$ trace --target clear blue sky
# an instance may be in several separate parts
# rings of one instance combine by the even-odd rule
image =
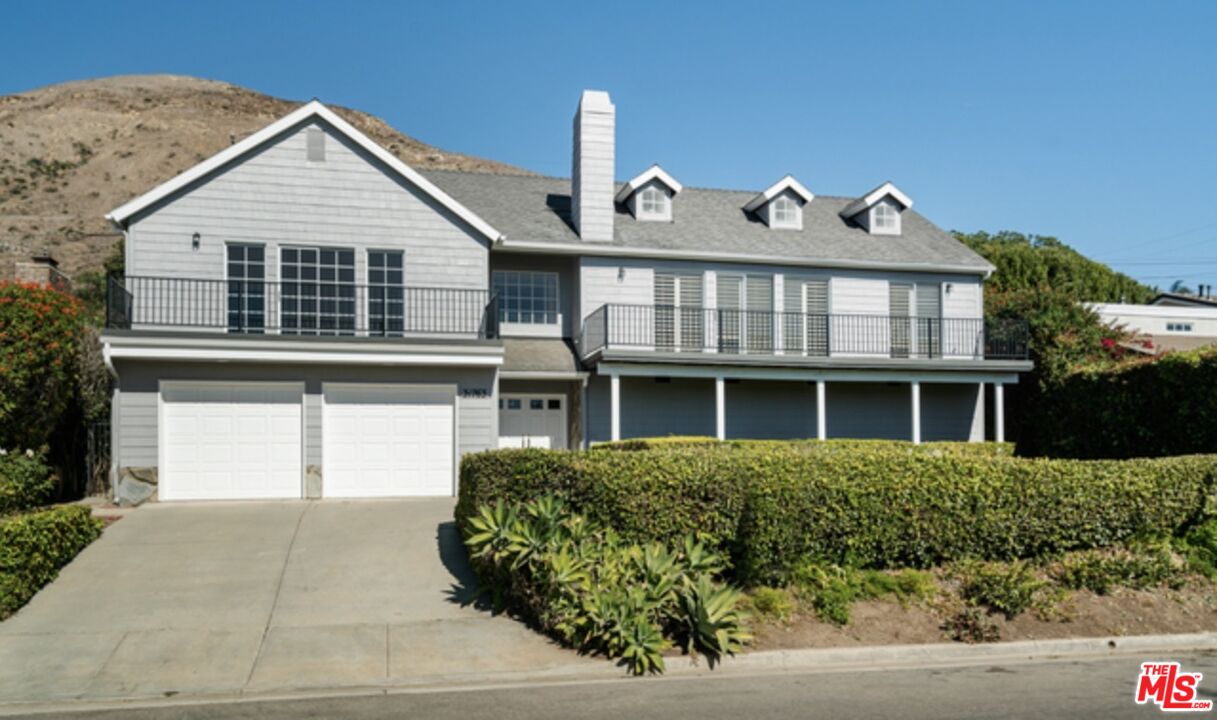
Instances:
[[[1174,279],[1217,284],[1217,207],[1214,198],[1217,144],[1217,2],[896,2],[892,3],[494,2],[56,2],[6,3],[0,25],[0,94],[68,80],[131,73],[176,73],[224,80],[288,99],[318,98],[372,112],[406,133],[443,148],[493,158],[548,174],[569,174],[570,118],[581,88],[610,90],[618,111],[618,176],[626,179],[656,160],[686,185],[760,189],[790,171],[815,193],[851,196],[890,178],[915,199],[918,209],[949,230],[1013,230],[1052,235],[1145,281],[1166,286]]]

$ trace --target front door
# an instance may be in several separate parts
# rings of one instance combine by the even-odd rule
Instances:
[[[566,425],[566,398],[562,395],[528,394],[502,394],[500,398],[499,448],[521,448],[525,447],[563,449],[567,448]]]

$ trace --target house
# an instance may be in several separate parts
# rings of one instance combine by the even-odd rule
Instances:
[[[1187,350],[1217,344],[1217,303],[1210,298],[1168,293],[1158,295],[1150,304],[1098,303],[1088,304],[1099,316],[1104,323],[1134,333],[1141,342],[1148,344],[1148,351]]]
[[[460,455],[501,446],[571,448],[629,436],[688,434],[732,438],[849,437],[984,440],[986,385],[996,406],[992,436],[1002,439],[1002,387],[1030,368],[1023,323],[987,324],[982,318],[982,283],[993,267],[913,210],[913,200],[890,182],[858,197],[822,197],[788,174],[761,191],[690,188],[656,165],[623,182],[614,181],[615,108],[606,93],[587,91],[575,111],[571,179],[415,170],[378,146],[316,100],[109,214],[125,237],[126,277],[110,279],[104,355],[117,380],[112,412],[115,479],[157,488],[161,500],[448,495],[455,492]]]

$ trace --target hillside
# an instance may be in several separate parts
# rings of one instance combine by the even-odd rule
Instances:
[[[0,277],[11,277],[13,260],[26,259],[35,249],[50,249],[69,275],[97,269],[117,239],[103,215],[301,105],[226,83],[188,77],[156,75],[116,77],[65,83],[0,98]],[[331,106],[343,118],[413,167],[528,174],[524,170],[488,160],[442,151],[401,133],[374,116],[355,110]]]

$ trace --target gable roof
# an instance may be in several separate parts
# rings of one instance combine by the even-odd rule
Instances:
[[[234,161],[243,157],[277,138],[285,132],[312,119],[320,119],[383,163],[403,179],[423,192],[493,242],[502,237],[502,233],[442,190],[420,173],[410,167],[355,128],[319,101],[313,100],[294,111],[147,192],[108,213],[105,217],[119,227],[124,227],[132,216],[183,189]]]
[[[784,191],[789,190],[801,197],[804,203],[809,203],[816,197],[811,192],[791,175],[787,174],[779,181],[757,195],[744,205],[744,210],[751,212],[756,210],[772,200]]]
[[[652,180],[658,180],[672,190],[673,194],[678,194],[683,190],[683,186],[657,164],[653,164],[650,168],[624,184],[615,196],[615,202],[624,203],[635,192]]]
[[[1175,306],[1210,307],[1217,306],[1217,298],[1205,297],[1181,293],[1163,292],[1157,295],[1150,301],[1149,305],[1160,306]]]
[[[892,183],[887,181],[845,207],[841,212],[841,217],[850,218],[871,207],[885,197],[891,196],[906,209],[911,208],[913,204],[912,200]]]
[[[989,274],[994,266],[914,211],[904,213],[902,235],[873,235],[838,214],[856,198],[821,196],[804,207],[804,228],[776,232],[742,208],[757,192],[684,187],[680,208],[672,223],[639,221],[620,205],[614,217],[614,236],[611,242],[587,242],[580,239],[570,222],[570,180],[566,178],[504,175],[427,169],[423,174],[507,234],[493,249],[599,256],[674,258],[711,261],[760,263],[864,269]]]

